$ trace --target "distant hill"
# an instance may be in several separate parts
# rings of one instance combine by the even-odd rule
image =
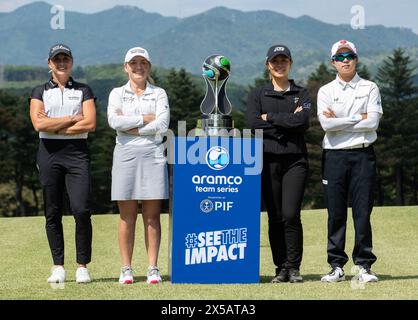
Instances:
[[[389,28],[381,26],[368,26],[363,30],[352,30],[349,25],[334,25],[325,23],[307,16],[292,18],[276,12],[266,11],[243,12],[222,7],[218,7],[203,13],[182,19],[146,12],[136,7],[126,6],[117,6],[112,9],[92,14],[65,12],[65,30],[53,30],[49,25],[53,16],[50,12],[51,5],[43,2],[37,2],[19,8],[11,13],[0,13],[0,63],[20,65],[44,65],[48,49],[55,42],[65,42],[71,46],[75,54],[76,64],[83,65],[121,63],[126,50],[135,45],[141,45],[149,50],[154,64],[163,67],[183,67],[195,74],[200,74],[202,60],[214,53],[224,54],[232,61],[232,81],[239,83],[250,83],[254,78],[262,73],[265,54],[270,45],[284,43],[291,48],[295,61],[293,74],[297,79],[305,79],[320,62],[328,58],[330,45],[337,40],[345,38],[352,40],[358,47],[361,59],[373,71],[381,60],[391,53],[394,48],[402,47],[408,50],[414,57],[418,57],[418,35],[406,28]]]
[[[73,70],[72,75],[77,81],[88,83],[92,88],[97,99],[98,104],[103,108],[99,110],[106,112],[105,108],[107,104],[110,91],[115,87],[121,86],[127,82],[127,76],[120,64],[106,64],[102,65],[94,65],[82,67],[77,67]],[[5,65],[3,72],[3,82],[0,82],[0,89],[6,90],[17,95],[29,96],[32,89],[36,86],[47,81],[50,76],[46,67],[30,66],[19,66]],[[230,82],[227,86],[228,97],[233,105],[234,109],[244,110],[245,106],[246,96],[248,87],[236,83]],[[205,91],[205,83],[201,75],[197,75],[189,74],[192,81],[200,91],[203,99]],[[155,67],[153,71],[157,76],[157,85],[161,85],[158,81],[165,81],[170,71],[171,70],[159,67]],[[199,110],[199,105],[195,107]]]

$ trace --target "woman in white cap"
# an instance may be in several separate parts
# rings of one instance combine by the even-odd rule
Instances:
[[[360,282],[375,282],[379,280],[371,270],[371,266],[377,259],[372,250],[372,232],[370,218],[372,212],[374,199],[374,187],[376,175],[376,157],[374,152],[373,145],[377,138],[376,131],[383,113],[379,89],[375,83],[361,78],[357,73],[356,68],[358,60],[357,50],[354,44],[346,40],[340,40],[333,45],[331,51],[331,62],[337,73],[336,79],[320,88],[318,95],[318,117],[325,134],[322,145],[323,149],[323,184],[328,212],[328,244],[327,248],[328,260],[332,270],[320,280],[324,282],[337,282],[345,280],[344,265],[349,261],[345,250],[348,197],[352,198],[352,210],[355,233],[355,242],[352,254],[353,261],[359,271],[356,276]]]
[[[91,262],[92,240],[92,226],[90,216],[89,200],[91,187],[90,172],[90,161],[87,141],[88,133],[95,130],[96,122],[95,99],[92,91],[89,86],[75,81],[71,78],[73,63],[73,56],[69,47],[64,44],[56,44],[49,49],[48,65],[51,73],[51,78],[48,82],[37,87],[32,91],[30,99],[30,115],[34,129],[39,132],[40,139],[37,162],[43,193],[46,222],[46,232],[54,264],[51,274],[48,279],[48,283],[63,283],[66,279],[66,272],[64,268],[64,238],[62,222],[63,208],[63,192],[67,190],[71,211],[74,216],[76,225],[76,258],[78,265],[76,276],[76,283],[86,283],[92,281],[86,265]]]
[[[129,80],[124,86],[113,89],[109,95],[108,112],[108,121],[110,126],[117,131],[116,142],[113,157],[111,199],[118,202],[120,217],[118,229],[120,253],[122,260],[122,268],[119,280],[120,284],[133,284],[132,258],[133,254],[138,207],[138,201],[142,201],[142,209],[145,237],[145,243],[148,256],[148,262],[147,283],[157,284],[162,281],[157,264],[161,236],[160,215],[162,199],[168,199],[168,174],[162,139],[162,134],[167,131],[169,124],[169,107],[168,98],[165,90],[152,84],[150,79],[151,61],[147,50],[140,47],[130,48],[126,54],[124,62],[124,69],[128,76]]]

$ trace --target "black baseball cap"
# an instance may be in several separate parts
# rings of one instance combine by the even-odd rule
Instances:
[[[266,63],[270,61],[275,57],[279,55],[283,55],[287,57],[291,60],[292,60],[292,58],[291,53],[288,47],[284,45],[275,45],[271,47],[270,47],[267,53],[266,59]]]
[[[73,58],[71,50],[67,45],[63,44],[55,44],[50,48],[49,53],[48,59],[52,59],[53,58],[58,54],[62,53],[67,55],[72,58]]]

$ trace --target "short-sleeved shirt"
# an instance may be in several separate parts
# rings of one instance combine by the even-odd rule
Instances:
[[[145,91],[139,97],[133,92],[129,80],[124,86],[113,89],[109,95],[108,108],[108,122],[110,126],[117,131],[116,143],[122,145],[128,144],[133,145],[141,145],[160,144],[162,141],[162,134],[167,131],[169,124],[170,116],[168,98],[164,89],[147,83]],[[156,119],[150,123],[144,124],[143,119],[143,115],[151,115],[155,115]],[[138,128],[139,136],[132,135],[124,132],[134,128]],[[118,115],[119,111],[123,115]]]
[[[95,98],[91,89],[88,85],[77,82],[70,78],[62,92],[59,86],[51,79],[46,83],[34,88],[29,99],[35,99],[43,101],[45,113],[51,118],[56,118],[60,117],[71,116],[82,113],[82,106],[83,102]],[[85,139],[89,136],[87,132],[73,135],[62,135],[46,132],[39,132],[39,137],[49,139]]]
[[[377,86],[374,82],[361,78],[357,73],[354,78],[349,82],[345,82],[337,76],[335,80],[321,87],[318,93],[317,113],[320,120],[324,111],[332,110],[341,121],[341,125],[344,125],[343,121],[346,121],[347,126],[357,123],[356,117],[363,113],[378,112],[376,113],[383,114],[380,92]],[[342,130],[328,131],[325,134],[322,145],[324,149],[343,149],[365,144],[372,144],[377,138],[377,134],[375,129],[359,132],[354,132],[349,130],[341,129]]]

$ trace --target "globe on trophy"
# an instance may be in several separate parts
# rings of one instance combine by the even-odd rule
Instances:
[[[202,134],[209,136],[222,136],[229,135],[230,130],[234,128],[232,118],[230,114],[232,110],[231,104],[226,94],[226,85],[229,78],[231,67],[230,61],[224,55],[211,55],[205,59],[202,67],[203,75],[206,85],[206,93],[204,98],[201,103],[200,108],[202,114],[202,118],[198,120],[197,128],[202,131]]]

